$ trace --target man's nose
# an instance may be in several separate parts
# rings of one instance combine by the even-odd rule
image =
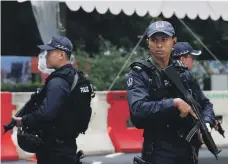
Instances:
[[[163,47],[161,43],[159,41],[157,44],[157,48],[162,48]]]

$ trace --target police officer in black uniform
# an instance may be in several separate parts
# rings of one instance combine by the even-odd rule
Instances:
[[[187,42],[177,42],[174,47],[174,52],[173,50],[172,58],[178,60],[182,61],[184,64],[185,65],[187,66],[189,70],[192,70],[194,59],[195,56],[198,56],[202,54],[203,53],[199,50],[197,50],[193,49],[191,45]]]
[[[147,32],[147,42],[150,52],[150,57],[133,63],[130,66],[131,70],[128,74],[127,83],[127,94],[130,111],[131,121],[137,128],[144,129],[144,140],[142,154],[142,159],[153,164],[192,164],[198,161],[195,152],[195,147],[201,144],[200,135],[195,135],[192,140],[193,143],[189,144],[185,139],[182,132],[179,127],[188,127],[182,121],[186,119],[189,116],[196,117],[190,106],[183,100],[177,97],[175,92],[170,85],[168,80],[166,80],[164,76],[161,75],[159,69],[165,68],[170,65],[173,65],[181,76],[184,83],[192,93],[201,106],[201,112],[204,120],[207,124],[207,126],[214,126],[215,122],[215,117],[212,105],[209,100],[198,87],[197,81],[195,80],[190,72],[182,63],[171,59],[170,56],[174,45],[176,41],[175,32],[173,27],[168,21],[157,21],[150,25]]]
[[[46,62],[47,68],[56,70],[49,75],[50,76],[46,79],[45,88],[46,86],[44,99],[42,103],[39,107],[37,111],[29,115],[22,117],[14,117],[14,120],[16,120],[17,127],[25,126],[30,128],[37,129],[44,131],[44,135],[43,138],[44,144],[36,154],[38,164],[77,164],[76,153],[77,149],[76,142],[76,136],[69,136],[71,135],[66,133],[69,132],[76,126],[72,120],[73,110],[76,110],[74,106],[70,103],[71,98],[70,94],[73,83],[77,82],[77,72],[70,63],[70,56],[73,49],[73,46],[71,42],[67,37],[61,36],[54,36],[46,45],[42,45],[38,46],[41,50],[47,51]],[[74,124],[71,126],[69,125]]]

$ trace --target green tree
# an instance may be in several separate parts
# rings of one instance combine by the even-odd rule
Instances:
[[[82,52],[78,50],[76,53],[76,57],[78,65],[79,65],[78,68],[84,72],[85,72],[88,77],[92,82],[96,90],[100,91],[104,90],[108,90],[121,68],[123,66],[130,54],[130,50],[129,52],[123,49],[124,48],[120,49],[110,44],[110,42],[106,41],[105,41],[108,46],[107,49],[101,49],[100,53],[92,58],[90,64],[91,68],[89,73],[86,69],[85,65],[88,65],[88,60],[89,54]],[[129,65],[133,62],[141,58],[147,57],[147,53],[143,48],[139,47],[136,53],[133,54],[127,65],[123,71],[120,75],[112,89],[113,90],[121,90],[125,89],[126,79],[127,73],[129,70]]]

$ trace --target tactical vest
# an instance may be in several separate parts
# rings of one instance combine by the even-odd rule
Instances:
[[[168,80],[167,80],[161,75],[157,69],[148,59],[144,60],[141,60],[134,63],[130,65],[130,68],[135,71],[141,74],[145,80],[149,80],[148,81],[149,99],[149,101],[158,101],[171,98],[183,98],[179,96],[177,91],[175,91],[171,85]],[[172,63],[176,69],[178,73],[186,88],[190,88],[185,72],[188,68],[182,64],[184,63],[178,61],[172,60]],[[161,115],[162,119],[164,115],[164,122],[163,120],[164,125],[158,124],[156,122],[152,122],[156,124],[156,127],[161,128],[165,126],[171,122],[172,126],[176,128],[176,126],[178,123],[178,119],[180,119],[179,114],[178,116],[178,111],[177,109],[176,117],[177,118],[173,119],[167,115],[166,117],[164,113]],[[132,122],[137,128],[141,129],[145,129],[150,128],[150,130],[152,126],[151,124],[151,120],[147,120],[141,121],[143,120],[137,120],[136,118],[132,117],[131,118]]]
[[[60,77],[68,82],[72,89],[69,98],[65,103],[64,107],[69,108],[65,110],[61,110],[61,111],[57,117],[57,121],[55,122],[56,128],[57,129],[59,129],[59,124],[61,124],[60,126],[65,128],[63,130],[61,127],[61,135],[59,132],[58,136],[64,137],[65,136],[76,138],[80,133],[84,134],[88,127],[90,120],[92,114],[91,101],[95,96],[95,94],[91,82],[84,76],[83,72],[70,68],[66,68],[61,70],[53,72],[45,81],[45,85],[47,85],[50,80],[56,77]],[[74,81],[74,76],[77,72],[78,78],[76,85],[72,88],[73,83]],[[59,118],[64,121],[59,122]]]
[[[161,75],[157,69],[149,60],[150,59],[145,59],[147,60],[142,60],[135,62],[130,65],[130,68],[135,71],[141,73],[144,79],[148,79],[149,83],[148,90],[149,90],[150,100],[153,101],[164,99],[172,98],[177,96],[175,92],[170,85],[168,81],[163,77]],[[187,69],[187,67],[183,65],[183,63],[178,61],[174,61],[173,59],[174,68],[175,67],[184,84],[187,88],[190,88],[185,75],[184,74],[184,73]]]
[[[18,128],[17,138],[19,147],[23,150],[27,152],[34,153],[38,152],[40,148],[44,145],[44,140],[48,137],[52,138],[67,139],[72,139],[77,138],[80,133],[85,133],[88,127],[92,111],[90,104],[91,100],[95,95],[90,81],[85,78],[82,72],[78,71],[67,66],[63,66],[63,67],[49,75],[44,85],[39,93],[35,93],[37,100],[34,105],[34,110],[30,110],[33,112],[37,109],[42,102],[46,95],[46,89],[48,82],[52,79],[56,77],[60,77],[68,82],[72,89],[67,101],[62,108],[66,107],[66,109],[61,111],[57,116],[56,120],[49,125],[44,129],[32,129],[28,127]],[[74,86],[76,71],[78,75],[78,79],[76,84]]]

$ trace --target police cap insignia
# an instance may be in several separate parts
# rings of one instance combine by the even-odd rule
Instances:
[[[156,24],[156,29],[163,29],[164,27],[164,23],[162,21],[158,21]]]

